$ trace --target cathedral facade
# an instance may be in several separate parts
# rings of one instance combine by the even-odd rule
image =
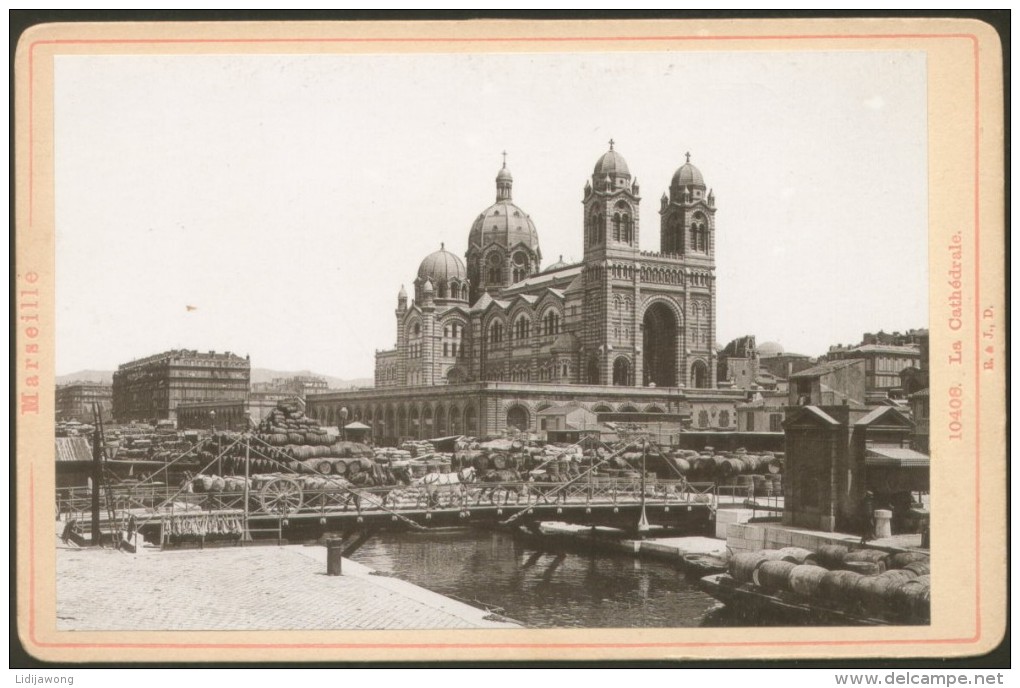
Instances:
[[[640,189],[621,154],[611,144],[584,185],[582,222],[583,260],[572,266],[559,261],[542,269],[538,230],[528,215],[512,201],[512,173],[504,166],[496,176],[496,201],[477,216],[469,231],[465,262],[444,247],[424,258],[413,281],[414,299],[401,288],[396,307],[396,348],[376,354],[376,387],[427,386],[479,381],[499,381],[707,389],[715,387],[715,199],[699,171],[689,160],[677,170],[659,204],[659,252],[641,252]]]
[[[433,400],[453,395],[464,408],[442,408],[443,432],[489,434],[511,426],[535,431],[534,413],[553,403],[575,402],[597,411],[680,413],[689,407],[688,398],[712,399],[730,396],[716,388],[715,196],[689,157],[673,174],[659,204],[659,252],[641,251],[640,186],[612,141],[583,185],[577,238],[583,242],[583,260],[571,265],[560,260],[543,268],[538,229],[513,198],[513,178],[505,163],[496,176],[495,202],[473,219],[463,260],[444,246],[423,259],[412,282],[413,297],[401,286],[395,309],[396,347],[376,353],[375,390],[309,396],[309,408],[324,415],[346,401],[385,439],[424,436],[439,430]],[[518,413],[504,413],[507,400],[486,404],[483,396],[513,387]],[[477,402],[471,426],[467,408]],[[404,423],[400,421],[400,404],[407,404]],[[433,427],[425,428],[424,413]]]

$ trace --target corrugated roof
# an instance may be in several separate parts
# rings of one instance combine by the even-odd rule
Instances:
[[[865,464],[869,466],[915,467],[930,468],[930,457],[912,449],[900,447],[871,447],[866,450],[865,459]]]
[[[56,450],[56,463],[73,462],[89,462],[93,461],[91,446],[88,438],[84,437],[58,437],[55,444]]]

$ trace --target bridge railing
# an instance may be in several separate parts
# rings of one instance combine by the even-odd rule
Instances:
[[[538,506],[544,504],[563,504],[586,505],[638,503],[642,500],[642,483],[640,479],[608,476],[596,476],[591,478],[560,482],[535,482],[467,483],[439,486],[395,486],[359,488],[336,485],[309,487],[296,480],[263,481],[250,484],[247,494],[247,512],[252,516],[303,514],[328,514],[340,511],[400,511],[478,507],[504,505]],[[179,492],[168,502],[160,486],[151,486],[145,489],[112,489],[103,501],[105,515],[108,503],[115,513],[122,514],[132,510],[172,515],[204,512],[245,511],[245,491],[237,489],[203,492]],[[667,480],[648,477],[643,484],[645,504],[709,504],[715,507],[719,501],[714,483],[692,483],[685,480]],[[58,512],[82,519],[87,518],[91,507],[91,493],[86,487],[62,491],[58,496]]]

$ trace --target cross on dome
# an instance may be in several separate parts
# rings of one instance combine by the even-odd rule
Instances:
[[[614,150],[614,147],[615,141],[611,138],[609,141],[610,150]]]
[[[689,164],[691,155],[689,152],[685,152],[686,162],[688,162]]]

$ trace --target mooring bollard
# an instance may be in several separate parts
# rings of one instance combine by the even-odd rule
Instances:
[[[334,576],[342,575],[342,565],[343,539],[338,537],[332,537],[326,539],[327,555],[327,575]]]
[[[891,526],[892,510],[879,509],[874,511],[875,529],[874,537],[877,539],[888,538],[892,536]]]

